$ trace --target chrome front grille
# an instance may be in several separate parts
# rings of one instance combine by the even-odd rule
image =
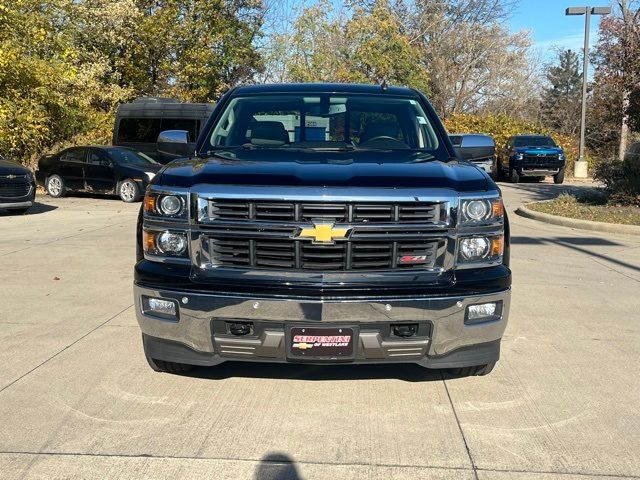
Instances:
[[[439,247],[444,245],[444,241],[433,239],[422,241],[345,241],[324,245],[293,239],[274,239],[210,236],[208,240],[210,258],[219,266],[271,269],[289,269],[327,271],[335,271],[401,269],[433,269],[436,265]]]
[[[309,222],[316,220],[324,220],[342,223],[412,223],[433,224],[442,221],[442,204],[438,202],[401,202],[384,204],[374,203],[344,202],[298,202],[276,201],[250,201],[231,199],[214,199],[209,201],[209,220],[243,220],[266,221]]]
[[[452,224],[451,210],[458,200],[446,189],[414,189],[403,191],[396,189],[344,189],[247,186],[249,187],[222,187],[223,195],[209,197],[206,192],[196,190],[196,232],[192,261],[202,269],[225,268],[321,272],[378,271],[438,271],[449,268],[451,264],[450,239]],[[321,231],[326,233],[327,223],[332,233],[329,240],[312,234]],[[334,230],[342,233],[333,235]]]

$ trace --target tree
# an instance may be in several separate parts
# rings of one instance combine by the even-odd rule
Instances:
[[[610,151],[612,142],[618,143],[618,157],[622,158],[626,149],[630,128],[640,128],[634,121],[638,112],[633,110],[638,108],[640,92],[640,5],[636,2],[629,3],[623,0],[617,4],[616,12],[603,18],[600,23],[598,41],[593,53],[592,58],[595,69],[594,84],[594,112],[600,123],[593,128],[615,132],[610,135],[604,135],[600,132],[596,132],[596,138],[591,138],[596,148]],[[598,106],[607,110],[599,112]],[[612,120],[617,124],[617,128],[613,127]],[[603,103],[604,98],[611,103]]]
[[[104,83],[104,65],[99,62],[84,63],[69,22],[68,9],[72,3],[66,0],[52,0],[45,2],[34,0],[21,0],[0,5],[0,151],[18,160],[34,155],[56,143],[102,126],[104,117],[95,108],[95,104],[100,102],[113,103],[123,96],[123,91]]]
[[[364,5],[354,5],[348,15],[335,10],[329,0],[322,0],[313,6],[303,9],[294,24],[293,32],[287,36],[273,37],[288,44],[277,50],[289,52],[284,64],[284,79],[299,82],[324,81],[374,83],[381,83],[384,79],[389,83],[406,85],[428,90],[428,75],[419,60],[419,50],[413,45],[407,32],[387,0],[376,0]]]
[[[545,76],[549,86],[543,88],[542,101],[542,114],[544,123],[562,134],[574,135],[579,131],[582,96],[582,75],[580,71],[580,63],[578,54],[571,50],[565,50],[558,53],[557,64],[548,66],[545,70]]]
[[[538,91],[535,64],[528,53],[531,43],[528,32],[511,33],[502,25],[511,12],[511,2],[503,0],[420,0],[400,6],[411,33],[412,43],[419,48],[421,63],[430,76],[431,99],[439,114],[444,117],[457,113],[506,113],[523,117],[535,115]]]
[[[141,95],[173,96],[188,101],[214,101],[228,88],[252,79],[263,66],[255,44],[259,35],[264,10],[259,0],[20,0],[0,3],[0,152],[20,160],[35,159],[40,152],[76,143],[106,143],[110,141],[115,110],[119,104]]]

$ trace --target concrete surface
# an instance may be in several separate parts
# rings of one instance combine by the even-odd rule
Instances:
[[[640,474],[640,347],[640,238],[570,229],[515,216],[512,212],[523,202],[552,197],[567,189],[588,188],[588,185],[517,184],[502,184],[512,224],[514,289],[510,323],[503,341],[503,358],[490,376],[458,379],[412,366],[353,366],[335,367],[226,364],[185,377],[154,373],[145,363],[132,307],[131,277],[134,254],[134,226],[139,205],[128,205],[114,199],[74,197],[55,200],[41,196],[31,215],[0,217],[0,479],[90,478],[353,479],[524,479],[638,478]]]

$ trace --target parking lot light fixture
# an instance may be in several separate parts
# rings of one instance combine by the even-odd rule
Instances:
[[[579,158],[574,167],[574,176],[577,178],[587,178],[588,174],[587,163],[584,156],[585,142],[585,131],[587,84],[588,58],[589,42],[590,20],[590,15],[605,15],[611,13],[611,7],[598,7],[582,6],[580,7],[571,7],[567,8],[565,13],[569,16],[580,15],[585,15],[585,29],[584,40],[583,63],[583,75],[581,117]]]

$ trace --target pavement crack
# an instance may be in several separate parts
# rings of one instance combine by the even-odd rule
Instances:
[[[459,430],[465,447],[465,449],[471,465],[475,479],[479,480],[478,474],[478,470],[476,466],[473,458],[464,432],[462,427],[455,407],[453,403],[452,398],[445,379],[441,371],[440,373],[441,378],[456,421]]]
[[[640,282],[638,279],[623,272],[607,264],[592,256],[593,257],[590,257],[594,262],[608,269],[636,282]]]
[[[37,457],[40,456],[75,457],[110,458],[144,459],[167,460],[181,460],[224,461],[251,463],[261,463],[281,465],[288,465],[348,466],[361,467],[404,468],[421,469],[442,470],[469,471],[469,467],[455,466],[433,465],[423,465],[392,463],[344,462],[319,461],[313,460],[306,461],[302,460],[271,459],[259,458],[260,459],[219,456],[167,455],[157,454],[135,453],[102,453],[80,452],[42,451],[37,452],[33,451],[0,451],[0,455],[20,455]]]
[[[133,307],[132,303],[125,308],[113,315],[103,322],[99,324],[71,343],[52,355],[48,358],[29,370],[12,381],[0,389],[0,393],[4,392],[7,389],[19,381],[50,361],[94,332],[109,322],[129,309]]]
[[[266,459],[262,458],[258,459],[234,457],[216,456],[168,455],[140,453],[108,453],[45,451],[20,451],[0,450],[0,455],[22,455],[36,458],[40,456],[67,457],[111,458],[134,459],[167,460],[214,461],[226,461],[246,463],[261,463],[279,465],[284,465],[351,466],[358,467],[362,466],[388,468],[398,468],[436,470],[469,471],[469,467],[453,466],[402,464],[392,463],[342,462],[336,462],[305,460]],[[589,472],[576,470],[559,471],[555,470],[490,468],[477,467],[473,471],[519,474],[550,475],[594,478],[638,479],[638,475],[601,472]]]

